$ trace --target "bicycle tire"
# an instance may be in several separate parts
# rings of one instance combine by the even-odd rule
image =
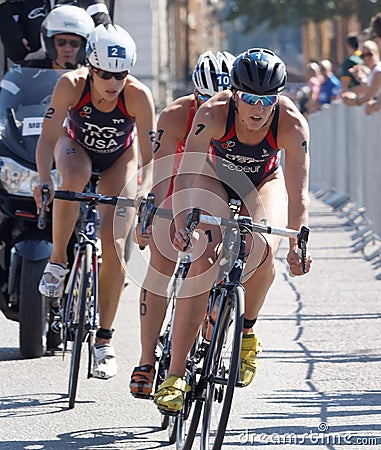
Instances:
[[[184,404],[183,408],[177,418],[177,427],[176,450],[189,450],[192,448],[194,440],[196,436],[203,405],[203,401],[200,397],[200,379],[204,362],[204,356],[206,353],[205,343],[199,333],[196,338],[190,353],[190,362],[187,373],[189,378],[188,382],[193,389],[185,395]]]
[[[87,298],[89,287],[89,282],[91,274],[91,265],[92,249],[91,245],[85,245],[84,250],[81,251],[81,255],[80,268],[76,274],[79,278],[78,282],[73,285],[74,286],[73,291],[75,291],[77,283],[77,293],[73,292],[69,293],[69,295],[78,295],[78,302],[68,302],[78,311],[73,311],[73,317],[75,321],[75,328],[73,344],[71,354],[69,381],[69,387],[68,391],[69,397],[69,409],[73,409],[75,405],[78,384],[78,380],[82,347],[85,336],[85,322],[86,316]]]
[[[240,286],[236,286],[228,290],[225,298],[220,301],[225,303],[220,309],[210,345],[205,368],[206,391],[201,430],[201,450],[219,450],[223,442],[232,404],[233,397],[239,374],[240,352],[243,329],[244,305],[244,289]],[[219,405],[218,412],[212,411]]]

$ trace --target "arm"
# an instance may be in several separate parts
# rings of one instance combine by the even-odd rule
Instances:
[[[21,60],[26,56],[29,50],[23,43],[23,38],[22,34],[18,25],[13,18],[10,8],[9,4],[5,2],[0,0],[0,37],[3,44],[6,56],[10,58],[14,62]]]
[[[214,99],[211,99],[201,107],[196,114],[189,134],[186,143],[185,150],[178,173],[175,179],[175,194],[173,200],[173,211],[175,218],[176,233],[173,242],[176,249],[180,251],[184,249],[188,242],[188,236],[186,230],[186,218],[192,207],[197,206],[193,204],[192,193],[193,182],[198,175],[203,173],[203,169],[208,152],[209,145],[213,137],[220,135],[218,125],[218,105],[214,105]]]
[[[129,81],[125,88],[125,98],[129,113],[135,118],[136,122],[142,166],[142,184],[139,189],[139,196],[145,195],[151,189],[152,183],[152,164],[153,156],[152,152],[156,129],[154,105],[152,95],[149,89],[135,78],[129,75]]]
[[[178,147],[186,138],[187,127],[190,107],[194,95],[189,95],[176,100],[164,109],[160,114],[157,125],[156,138],[153,150],[154,165],[153,176],[153,190],[156,205],[161,204],[167,195],[173,176],[177,173],[181,162],[182,154],[177,152]]]
[[[365,91],[362,96],[358,96],[355,100],[355,104],[359,106],[367,102],[373,98],[376,97],[381,88],[381,72],[376,72],[372,78],[371,84],[369,85]]]
[[[55,87],[51,102],[45,113],[43,124],[42,131],[37,144],[36,153],[36,163],[40,180],[40,185],[35,187],[34,195],[38,210],[41,206],[41,194],[40,189],[42,185],[47,184],[50,190],[50,196],[49,203],[53,200],[54,194],[54,188],[51,177],[51,172],[54,156],[54,148],[59,136],[62,132],[62,128],[66,115],[67,111],[72,104],[75,104],[75,90],[72,81],[68,78],[67,73],[60,78]]]
[[[308,124],[304,117],[300,114],[295,105],[289,99],[285,98],[282,100],[280,124],[282,124],[279,131],[278,143],[285,151],[285,178],[288,197],[288,227],[295,229],[300,229],[302,225],[308,226],[309,192],[309,167],[310,163],[309,148],[309,141],[310,137]],[[287,259],[294,274],[302,274],[300,264],[300,260],[297,254],[297,240],[292,237],[289,241],[290,248]],[[298,269],[294,268],[298,265]]]

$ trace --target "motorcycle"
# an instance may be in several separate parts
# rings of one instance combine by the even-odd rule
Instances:
[[[7,319],[19,322],[19,345],[22,356],[26,358],[34,358],[43,356],[48,349],[53,349],[60,344],[59,330],[54,330],[55,318],[59,305],[55,304],[56,299],[49,299],[41,295],[38,290],[39,281],[52,250],[51,221],[51,210],[47,215],[47,225],[45,229],[38,229],[36,207],[32,194],[34,185],[39,182],[35,158],[36,146],[42,127],[43,118],[55,85],[62,72],[49,69],[26,68],[14,65],[1,80],[0,103],[0,309]],[[52,175],[56,188],[59,184],[59,175],[53,168]]]

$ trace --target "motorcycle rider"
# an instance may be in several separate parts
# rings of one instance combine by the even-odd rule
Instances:
[[[60,69],[74,69],[85,64],[86,46],[87,40],[91,32],[94,28],[94,23],[90,16],[80,7],[69,5],[64,5],[60,7],[53,9],[46,17],[42,23],[41,28],[41,44],[46,57],[42,59],[24,61],[20,64],[25,67],[32,67]]]
[[[6,80],[0,82],[1,91],[0,96],[0,104],[12,108],[20,104],[21,96],[24,104],[36,104],[42,101],[48,106],[50,98],[42,98],[41,91],[46,92],[45,80],[51,82],[52,76],[44,71],[39,71],[32,75],[36,82],[27,94],[17,87],[25,84],[24,79],[31,77],[31,72],[22,68],[27,67],[61,70],[73,69],[85,64],[85,52],[87,40],[94,27],[93,21],[83,9],[72,5],[63,5],[49,13],[43,22],[41,28],[41,34],[42,46],[46,55],[45,59],[39,59],[27,61],[23,61],[21,65],[15,65],[9,70],[14,72],[11,83]],[[57,79],[62,74],[57,72]],[[5,108],[0,108],[5,112]]]

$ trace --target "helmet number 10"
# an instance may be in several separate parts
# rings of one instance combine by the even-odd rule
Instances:
[[[217,75],[217,80],[218,86],[230,87],[230,78],[229,74],[223,73]]]

